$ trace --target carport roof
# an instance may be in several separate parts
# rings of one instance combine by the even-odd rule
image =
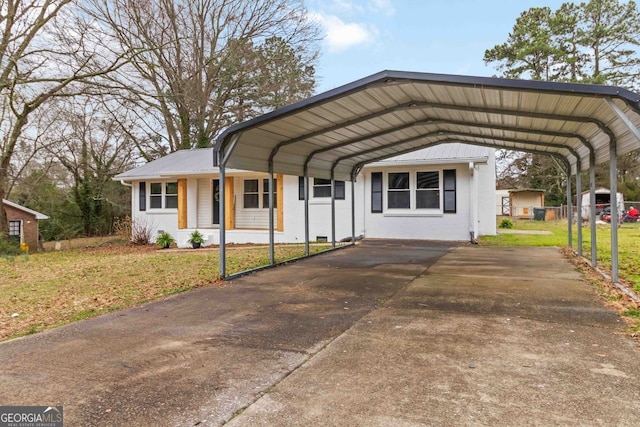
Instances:
[[[423,148],[449,142],[455,142],[553,155],[568,160],[573,172],[588,167],[591,158],[597,163],[608,162],[610,154],[610,141],[615,144],[618,156],[640,148],[640,95],[621,88],[608,86],[392,71],[384,71],[228,128],[217,139],[216,148],[225,167],[268,172],[272,163],[272,172],[302,176],[307,168],[309,176],[330,179],[333,170],[335,179],[350,180],[366,164]]]

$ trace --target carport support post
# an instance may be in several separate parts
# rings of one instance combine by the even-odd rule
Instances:
[[[351,182],[351,212],[352,216],[351,220],[352,224],[352,244],[355,245],[355,192],[354,177],[352,177]]]
[[[571,249],[573,247],[572,234],[572,222],[573,218],[572,205],[572,201],[571,178],[571,169],[569,165],[567,165],[567,207],[568,229],[568,245]]]
[[[594,268],[597,266],[597,245],[596,241],[597,239],[596,230],[595,191],[595,154],[593,151],[590,156],[590,168],[589,172],[590,176],[590,205],[589,209],[590,215],[589,219],[590,223],[591,243],[591,263]]]
[[[617,152],[615,139],[612,137],[609,145],[610,151],[610,200],[612,197],[611,210],[611,256],[612,264],[611,268],[612,274],[612,282],[618,283],[618,216],[619,214],[617,200]]]
[[[269,178],[268,183],[269,195],[268,200],[269,198],[269,254],[270,264],[275,265],[274,243],[274,191],[274,180],[273,165],[270,161],[269,168]]]
[[[336,248],[336,231],[335,222],[336,218],[335,211],[335,180],[333,171],[332,169],[331,178],[331,222],[332,244],[332,248]]]
[[[219,274],[223,279],[226,275],[226,251],[225,226],[226,228],[225,207],[226,196],[225,167],[223,156],[219,153],[220,157],[219,166],[219,230],[220,234],[219,239]]]
[[[304,172],[304,176],[303,180],[304,184],[304,205],[305,227],[305,255],[310,255],[309,238],[309,181],[308,170],[305,165]]]
[[[577,170],[576,175],[576,200],[577,214],[576,214],[578,242],[578,255],[581,256],[583,255],[583,251],[582,218],[582,204],[581,200],[582,182],[582,177],[581,162],[578,157],[576,166]]]

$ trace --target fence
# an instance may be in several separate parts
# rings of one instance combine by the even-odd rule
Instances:
[[[521,213],[516,215],[513,208],[510,216],[522,219],[545,221],[553,221],[566,220],[568,217],[568,212],[567,205],[559,206],[543,206],[545,207],[530,206],[517,209]],[[575,222],[579,216],[584,221],[588,221],[589,215],[590,207],[586,206],[582,206],[582,212],[578,217],[578,211],[577,207],[574,203],[572,206],[572,217]],[[603,211],[610,207],[610,204],[598,204],[596,207],[596,220],[600,220]],[[640,211],[640,201],[624,201],[625,210],[634,205]],[[497,212],[504,214],[502,211],[502,206],[497,206]]]

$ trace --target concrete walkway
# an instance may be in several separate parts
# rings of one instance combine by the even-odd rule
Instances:
[[[5,404],[64,404],[66,425],[170,425],[299,425],[372,426],[467,425],[636,425],[640,406],[640,350],[637,343],[623,333],[625,327],[614,312],[604,307],[593,291],[555,248],[516,248],[458,247],[430,242],[365,240],[357,246],[228,282],[224,287],[199,289],[163,301],[85,321],[44,333],[0,344],[0,403]]]

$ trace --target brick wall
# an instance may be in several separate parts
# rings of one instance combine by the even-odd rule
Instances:
[[[22,242],[26,243],[29,248],[29,252],[36,252],[38,249],[38,236],[39,232],[38,225],[38,221],[34,215],[12,207],[5,205],[4,206],[8,221],[22,220]]]

